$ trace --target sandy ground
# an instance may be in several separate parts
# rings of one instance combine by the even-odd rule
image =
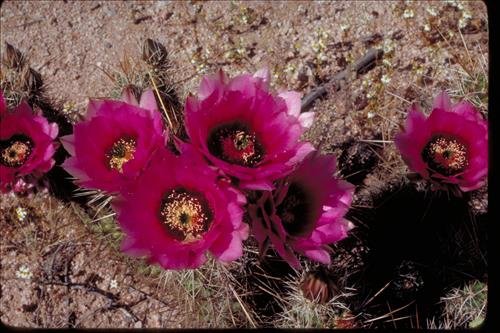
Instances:
[[[380,140],[386,148],[383,156],[387,161],[376,173],[386,173],[402,163],[388,143],[404,118],[411,102],[420,101],[425,109],[440,89],[447,88],[452,96],[470,99],[486,115],[487,97],[481,98],[487,91],[480,78],[487,80],[488,45],[486,7],[480,2],[441,2],[393,1],[313,2],[221,1],[217,2],[181,1],[5,1],[1,7],[1,51],[6,41],[28,55],[31,66],[43,75],[49,96],[73,104],[83,114],[89,98],[109,96],[113,85],[107,74],[117,70],[124,55],[139,60],[143,41],[149,37],[166,45],[172,65],[172,77],[181,98],[194,91],[202,75],[222,68],[231,75],[252,71],[267,65],[272,71],[274,89],[295,89],[305,94],[365,54],[368,48],[376,47],[384,49],[384,59],[372,71],[354,78],[339,92],[330,94],[313,105],[318,118],[307,137],[325,151],[332,151],[348,137],[360,140]],[[128,285],[147,293],[151,281],[138,279],[109,246],[102,247],[74,216],[64,216],[66,235],[64,242],[72,242],[79,250],[45,242],[39,249],[50,252],[60,249],[71,263],[71,275],[62,276],[76,284],[74,288],[54,285],[51,277],[40,283],[49,253],[26,254],[10,243],[16,241],[14,218],[2,218],[1,226],[12,231],[12,239],[2,236],[2,290],[0,312],[2,322],[12,326],[77,327],[177,327],[182,320],[171,316],[175,309],[165,310],[168,296],[159,300],[134,291]],[[31,203],[2,195],[2,216],[11,209]],[[35,276],[30,280],[16,278],[16,272],[26,264]],[[97,274],[90,286],[81,286],[92,272]],[[49,205],[53,199],[42,195],[36,199]],[[109,288],[112,279],[117,281],[119,288],[116,292]],[[49,225],[57,222],[55,217],[43,219]],[[101,294],[110,291],[118,297]],[[99,262],[87,259],[97,256]]]

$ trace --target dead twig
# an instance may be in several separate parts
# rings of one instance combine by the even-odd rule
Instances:
[[[326,83],[314,89],[302,99],[301,108],[302,112],[306,111],[312,104],[315,100],[327,93],[330,86],[333,86],[334,90],[337,91],[341,89],[341,84],[349,80],[348,75],[352,73],[360,74],[364,73],[372,67],[377,60],[381,58],[383,54],[383,50],[373,48],[368,50],[364,56],[342,71],[336,74]]]

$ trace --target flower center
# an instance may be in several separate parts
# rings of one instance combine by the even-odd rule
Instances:
[[[14,168],[22,166],[26,162],[33,151],[34,145],[31,139],[24,135],[17,134],[4,141],[0,141],[0,148],[1,154],[0,159],[0,163],[8,167],[14,167]]]
[[[254,132],[250,131],[246,126],[236,123],[237,124],[224,125],[213,130],[208,140],[208,148],[213,155],[227,162],[249,167],[255,167],[263,158],[263,149]]]
[[[468,165],[468,151],[466,146],[458,141],[454,138],[442,136],[440,135],[433,138],[425,147],[422,153],[423,160],[427,163],[431,169],[447,176],[454,175],[463,171]]]
[[[303,234],[310,229],[308,226],[308,213],[311,208],[309,203],[307,194],[299,185],[292,183],[289,187],[286,195],[281,204],[277,207],[276,212],[283,224],[284,229],[290,234],[293,235],[298,236]]]
[[[173,237],[179,241],[188,242],[200,239],[202,234],[208,230],[212,221],[213,214],[209,204],[205,197],[199,193],[188,191],[182,188],[178,188],[165,193],[160,209],[160,219],[168,233]]]
[[[112,146],[106,154],[106,157],[109,168],[116,170],[121,173],[123,173],[123,165],[134,158],[134,154],[136,150],[136,139],[129,137],[122,137],[112,145]]]

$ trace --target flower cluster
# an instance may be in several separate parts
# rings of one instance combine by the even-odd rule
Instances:
[[[28,186],[24,178],[28,176],[38,178],[51,169],[55,163],[53,156],[57,148],[56,138],[58,133],[58,126],[54,123],[50,123],[41,115],[36,114],[26,102],[23,102],[12,111],[8,111],[2,92],[0,90],[0,188],[3,193],[8,192],[12,190],[16,192],[22,192]]]
[[[229,80],[221,70],[217,75],[203,77],[197,96],[188,96],[185,106],[185,124],[189,139],[187,143],[173,136],[177,154],[166,148],[169,134],[163,125],[153,91],[147,90],[138,103],[129,91],[124,91],[122,101],[105,100],[90,101],[86,120],[74,126],[74,133],[61,139],[65,147],[72,156],[63,165],[80,186],[104,191],[115,196],[113,206],[118,215],[118,221],[125,234],[121,249],[129,255],[143,256],[167,269],[197,268],[207,260],[207,252],[222,262],[234,261],[243,254],[243,242],[249,235],[250,224],[263,252],[272,244],[278,253],[294,267],[300,267],[295,252],[324,263],[329,263],[328,245],[345,237],[352,225],[343,218],[350,205],[353,187],[345,182],[334,178],[336,158],[319,155],[311,144],[300,139],[303,133],[313,122],[313,113],[300,113],[301,94],[291,91],[273,95],[269,90],[269,71],[261,70],[253,75],[245,74]],[[244,216],[249,216],[251,221],[244,221]]]
[[[331,155],[322,155],[308,142],[301,139],[303,132],[313,124],[313,112],[301,112],[301,96],[298,92],[288,91],[275,94],[269,91],[269,72],[264,68],[253,75],[243,74],[230,79],[221,71],[214,75],[203,77],[196,96],[188,96],[185,103],[185,132],[189,137],[183,141],[166,129],[153,90],[146,90],[138,101],[130,89],[124,89],[121,100],[90,100],[85,121],[73,125],[73,134],[62,137],[60,141],[71,156],[62,164],[80,187],[98,189],[114,197],[112,203],[125,236],[122,242],[122,251],[133,256],[143,256],[167,269],[196,268],[206,262],[208,254],[223,262],[233,261],[243,254],[243,243],[252,231],[263,257],[271,247],[294,268],[301,268],[298,254],[324,264],[330,264],[330,245],[345,238],[354,225],[345,218],[352,201],[355,186],[335,177],[337,159]],[[432,112],[427,119],[414,104],[409,112],[405,128],[395,138],[395,143],[408,167],[431,182],[435,189],[457,187],[463,191],[478,189],[485,183],[487,172],[488,124],[470,103],[462,102],[453,106],[444,91],[436,98]],[[0,92],[0,163],[2,192],[12,190],[26,176],[40,176],[53,166],[58,126],[35,114],[25,102],[9,113]]]

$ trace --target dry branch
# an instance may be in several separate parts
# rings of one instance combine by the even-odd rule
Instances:
[[[303,98],[301,105],[301,111],[304,112],[310,107],[315,100],[327,93],[328,88],[332,87],[336,91],[340,90],[342,81],[347,82],[349,79],[349,74],[352,73],[361,74],[365,72],[375,65],[376,61],[381,58],[383,54],[383,50],[373,48],[368,50],[366,54],[351,65],[336,74],[326,83],[314,89]]]

